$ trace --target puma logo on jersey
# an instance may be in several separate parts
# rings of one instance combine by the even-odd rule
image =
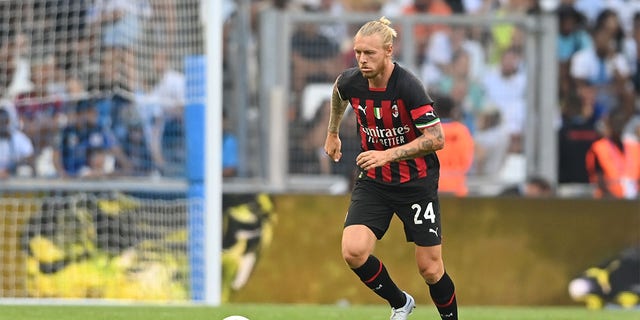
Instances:
[[[436,229],[430,228],[429,231],[430,233],[434,233],[436,236],[437,238],[438,234],[438,229],[440,228],[434,228]]]
[[[424,114],[427,116],[429,116],[436,117],[434,112],[432,111],[430,111]]]
[[[358,110],[361,110],[363,114],[367,115],[366,114],[366,106],[358,105]]]

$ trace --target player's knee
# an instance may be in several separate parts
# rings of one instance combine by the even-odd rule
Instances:
[[[368,258],[369,252],[365,248],[351,247],[342,247],[342,255],[345,262],[352,268],[356,268],[364,264]]]
[[[419,270],[420,274],[425,280],[429,284],[435,283],[443,276],[444,272],[444,268],[442,264],[441,260],[431,260],[430,263],[424,263],[419,265]]]

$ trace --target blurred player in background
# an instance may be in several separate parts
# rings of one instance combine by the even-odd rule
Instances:
[[[222,284],[222,302],[228,302],[233,294],[245,286],[249,279],[262,253],[271,243],[275,220],[274,203],[269,195],[262,193],[255,194],[223,195],[223,221]]]
[[[364,284],[389,303],[392,307],[391,320],[406,319],[416,305],[413,297],[396,286],[382,262],[372,254],[377,240],[383,237],[395,212],[403,223],[407,241],[415,243],[415,254],[419,271],[429,287],[430,295],[438,309],[442,319],[458,319],[454,283],[445,271],[442,255],[442,233],[438,195],[439,162],[435,152],[444,147],[444,134],[431,100],[427,94],[422,83],[410,72],[393,62],[393,39],[398,35],[390,25],[390,21],[384,18],[368,22],[361,27],[354,38],[354,50],[358,67],[348,69],[338,76],[333,89],[330,117],[324,151],[336,162],[341,159],[341,141],[339,137],[339,126],[346,108],[350,104],[356,114],[362,151],[355,159],[360,171],[354,186],[342,236],[342,257]]]
[[[507,187],[500,194],[500,196],[515,197],[552,197],[555,193],[553,185],[545,178],[541,176],[531,176],[521,183]]]
[[[41,207],[29,217],[22,230],[21,245],[25,253],[27,270],[25,282],[28,297],[47,298],[88,298],[171,301],[188,299],[188,288],[184,279],[188,278],[187,255],[187,232],[185,224],[177,221],[186,221],[186,206],[173,206],[167,211],[167,201],[160,204],[142,200],[119,193],[98,195],[81,193],[60,197],[55,202],[43,202]],[[150,219],[150,215],[159,216],[157,220]]]
[[[604,136],[593,143],[587,152],[585,162],[590,181],[595,188],[593,197],[602,198],[636,199],[639,193],[640,173],[640,148],[635,141],[623,138],[623,131],[629,120],[629,115],[620,107],[603,117],[602,128]]]
[[[467,176],[473,163],[474,151],[474,143],[473,138],[468,127],[459,120],[459,109],[451,97],[444,95],[438,95],[435,99],[435,107],[441,119],[441,123],[445,136],[445,143],[447,147],[438,151],[437,155],[441,166],[440,171],[439,190],[441,194],[451,194],[459,197],[468,195]]]
[[[587,308],[592,309],[598,309],[602,308],[607,304],[612,304],[621,306],[624,308],[633,308],[640,305],[640,243],[639,245],[626,248],[614,257],[610,258],[595,266],[590,267],[579,276],[573,279],[570,283],[568,289],[573,300],[584,303]]]

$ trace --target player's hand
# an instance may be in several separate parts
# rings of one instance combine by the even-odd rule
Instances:
[[[374,169],[374,168],[383,166],[390,161],[387,155],[386,151],[373,150],[369,150],[361,153],[357,156],[356,161],[357,165],[364,170]]]
[[[337,162],[341,159],[342,155],[341,148],[341,141],[337,133],[328,133],[327,137],[325,141],[324,149],[326,154],[335,162]]]

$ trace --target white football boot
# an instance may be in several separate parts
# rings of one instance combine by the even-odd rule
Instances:
[[[407,293],[403,291],[406,296],[406,300],[407,300],[404,306],[400,308],[393,308],[392,307],[390,320],[407,320],[409,313],[410,315],[415,307],[415,301],[413,297]]]

